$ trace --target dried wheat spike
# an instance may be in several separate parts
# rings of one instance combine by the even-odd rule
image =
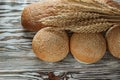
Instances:
[[[23,27],[24,25],[29,27],[31,23],[34,26],[33,29],[38,30],[41,28],[36,28],[36,26],[39,27],[49,27],[49,26],[59,29],[57,28],[65,30],[70,30],[74,32],[83,32],[87,33],[91,32],[92,33],[105,31],[106,30],[112,26],[116,24],[120,24],[120,9],[116,8],[117,7],[112,7],[108,5],[104,4],[101,2],[97,0],[51,0],[53,1],[49,0],[47,2],[39,3],[30,5],[25,9],[28,9],[30,13],[29,12],[30,19],[32,19],[30,23],[28,20],[28,24],[24,23],[25,19],[23,17]],[[26,14],[27,16],[27,13]]]

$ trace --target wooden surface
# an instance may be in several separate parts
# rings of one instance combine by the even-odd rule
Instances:
[[[67,57],[67,58],[60,62],[56,63],[47,63],[37,59],[32,50],[31,46],[31,42],[33,37],[36,32],[32,32],[24,30],[22,27],[20,22],[21,14],[22,11],[25,6],[34,1],[30,0],[0,0],[0,80],[50,80],[48,74],[50,75],[49,71],[50,72],[54,72],[55,75],[60,77],[61,79],[62,80],[96,80],[94,79],[99,80],[120,80],[120,60],[113,57],[110,53],[106,53],[106,55],[98,62],[94,64],[88,64],[90,65],[80,63],[75,60],[70,54]],[[36,1],[38,0],[33,0]]]

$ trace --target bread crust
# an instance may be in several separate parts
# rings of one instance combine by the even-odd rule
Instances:
[[[55,15],[56,11],[53,10],[54,7],[52,7],[60,2],[60,0],[55,0],[49,1],[51,0],[45,0],[47,1],[40,2],[36,2],[31,4],[24,8],[24,10],[22,12],[21,19],[21,23],[25,29],[32,31],[38,31],[42,28],[46,27],[50,27],[49,26],[42,24],[39,20],[44,17]]]
[[[56,31],[49,27],[41,29],[38,33],[37,31],[37,33],[34,37],[32,43],[32,47],[35,54],[38,58],[44,61],[49,62],[57,62],[63,60],[67,55],[69,51],[69,40],[67,35],[65,31],[60,31],[56,30]]]
[[[105,40],[101,34],[99,33],[94,33],[96,34],[92,33],[88,34],[82,33],[74,33],[71,38],[70,41],[70,49],[72,54],[76,60],[82,62],[90,64],[90,63],[94,63],[101,59],[104,55],[106,51],[106,44]]]
[[[108,48],[111,54],[115,57],[120,59],[120,26],[115,26],[111,28],[107,31],[106,36],[107,41],[108,45]]]

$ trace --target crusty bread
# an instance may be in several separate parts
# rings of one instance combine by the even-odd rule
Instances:
[[[107,31],[106,36],[107,41],[109,50],[112,55],[118,58],[120,58],[120,26],[115,26],[111,28]]]
[[[90,63],[94,63],[101,59],[104,55],[106,51],[106,44],[105,40],[101,34],[99,33],[94,33],[96,34],[90,33],[92,34],[78,33],[74,33],[71,38],[70,41],[70,49],[72,54],[77,61],[90,64]]]
[[[69,40],[67,35],[65,31],[63,31],[53,30],[52,28],[48,27],[46,28],[41,29],[38,33],[37,31],[37,33],[34,37],[32,43],[32,47],[34,52],[38,58],[44,61],[49,62],[56,62],[61,60],[65,58],[67,55],[69,51]]]
[[[33,3],[24,8],[23,12],[22,13],[21,19],[21,23],[25,29],[26,27],[27,30],[34,31],[39,31],[41,28],[46,27],[48,26],[46,26],[40,22],[39,21],[41,18],[49,16],[55,15],[56,11],[53,10],[55,9],[51,7],[54,5],[56,5],[61,1],[59,0],[55,0],[49,1],[51,0],[45,0],[47,1]]]

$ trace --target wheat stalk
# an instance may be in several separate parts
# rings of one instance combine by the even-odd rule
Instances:
[[[67,3],[66,1],[66,0],[64,2],[56,5],[54,5],[54,9],[58,12],[54,14],[56,15],[52,15],[50,16],[44,17],[37,21],[37,22],[41,22],[43,24],[47,26],[51,26],[57,28],[63,29],[66,30],[70,30],[76,32],[94,32],[92,33],[96,32],[99,32],[107,30],[108,28],[115,24],[118,24],[120,21],[120,10],[116,8],[111,7],[107,5],[102,4],[98,2],[95,0],[91,0],[91,2],[83,2],[83,0],[67,0]]]

